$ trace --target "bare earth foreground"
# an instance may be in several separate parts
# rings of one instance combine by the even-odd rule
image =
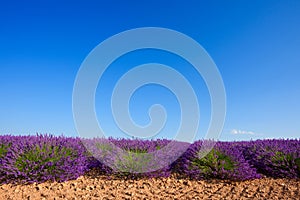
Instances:
[[[0,185],[0,200],[9,199],[13,200],[24,199],[32,200],[35,199],[121,199],[300,199],[300,180],[292,179],[274,179],[266,178],[240,182],[234,182],[217,180],[205,181],[199,181],[183,179],[179,179],[174,177],[168,178],[158,178],[134,180],[124,180],[116,178],[108,179],[104,176],[98,175],[95,171],[90,173],[75,180],[64,182],[63,183],[49,182],[39,184],[21,185]]]

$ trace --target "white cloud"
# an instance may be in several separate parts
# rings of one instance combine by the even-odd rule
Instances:
[[[243,135],[255,135],[255,133],[251,131],[240,130],[236,129],[232,129],[231,131],[231,135],[232,134],[238,135],[236,134]]]

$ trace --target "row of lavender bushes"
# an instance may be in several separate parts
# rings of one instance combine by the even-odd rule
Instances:
[[[84,174],[93,168],[97,168],[106,175],[114,175],[126,178],[153,177],[169,177],[172,173],[193,179],[208,179],[213,178],[235,180],[245,180],[259,178],[266,176],[277,178],[300,178],[300,140],[260,140],[244,142],[217,142],[211,151],[204,157],[200,156],[204,153],[200,150],[205,141],[197,141],[192,144],[161,139],[155,140],[103,139],[99,138],[91,139],[69,138],[61,136],[44,135],[28,136],[21,136],[1,135],[0,140],[0,183],[26,183],[50,181],[64,181],[76,178]]]

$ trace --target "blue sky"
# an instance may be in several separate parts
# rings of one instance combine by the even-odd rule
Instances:
[[[100,43],[109,37],[125,30],[142,27],[162,27],[172,29],[188,35],[203,46],[217,65],[224,82],[227,98],[227,113],[221,140],[245,140],[263,138],[300,138],[300,132],[300,13],[300,2],[296,0],[292,1],[187,1],[54,1],[32,1],[8,1],[0,3],[0,134],[23,134],[48,133],[58,135],[77,136],[72,113],[72,94],[74,81],[81,64],[90,51]],[[99,121],[105,124],[104,128],[108,136],[124,137],[113,124],[109,108],[109,93],[118,77],[132,66],[149,62],[163,63],[173,67],[187,76],[191,83],[200,83],[196,91],[200,104],[201,118],[198,138],[202,138],[208,126],[210,118],[210,108],[209,95],[201,76],[197,75],[185,61],[171,54],[154,50],[131,53],[120,58],[110,66],[99,85],[96,94],[96,108]],[[146,112],[152,103],[160,103],[165,106],[169,117],[165,129],[158,137],[168,138],[173,137],[180,119],[178,103],[174,97],[167,89],[154,85],[149,85],[135,93],[130,104],[130,109],[133,119],[139,124],[144,125],[150,122]]]

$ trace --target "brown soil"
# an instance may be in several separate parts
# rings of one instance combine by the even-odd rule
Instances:
[[[116,178],[109,179],[94,172],[90,173],[77,179],[61,183],[53,182],[48,182],[39,184],[21,185],[14,185],[8,184],[4,185],[0,185],[0,200],[9,199],[13,200],[24,199],[50,199],[54,200],[63,199],[148,199],[237,199],[300,199],[300,180],[294,179],[276,179],[266,178],[240,182],[221,181],[221,180],[200,181],[180,179],[173,176],[169,178],[158,178],[134,180],[124,180]]]

